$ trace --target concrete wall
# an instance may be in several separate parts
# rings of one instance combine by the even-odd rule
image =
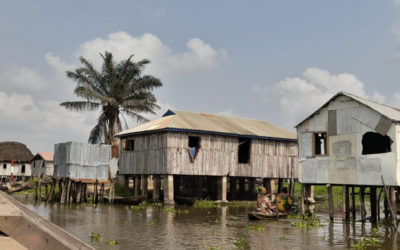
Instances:
[[[377,112],[345,96],[340,96],[321,109],[313,116],[298,126],[299,154],[299,179],[302,183],[319,184],[327,183],[338,184],[371,185],[381,185],[381,174],[384,178],[387,185],[398,185],[400,180],[397,169],[398,166],[397,161],[398,140],[400,133],[398,126]],[[363,135],[367,132],[374,132],[389,136],[392,141],[391,148],[391,152],[376,154],[362,155],[362,141]],[[324,156],[315,156],[313,153],[313,132],[327,132],[328,136],[328,154]]]
[[[235,176],[252,177],[291,178],[292,174],[297,179],[298,153],[297,143],[291,142],[251,139],[250,162],[245,164],[238,162],[238,138],[212,135],[204,135],[185,133],[172,133],[171,132],[146,135],[142,135],[132,136],[135,140],[135,151],[122,151],[120,162],[120,174],[166,174],[189,175]],[[188,151],[188,144],[189,136],[199,136],[201,148],[193,164],[191,163]]]
[[[13,169],[14,176],[31,176],[31,163],[15,163],[14,166],[14,171]],[[11,174],[11,170],[12,168],[11,163],[7,162],[0,162],[0,176],[10,176]],[[25,165],[25,173],[23,173],[21,172],[22,166],[23,165]],[[6,165],[6,167],[4,170],[4,165]]]

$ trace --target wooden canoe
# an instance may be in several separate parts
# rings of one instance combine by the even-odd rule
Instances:
[[[248,218],[251,220],[263,220],[274,219],[283,218],[289,215],[291,213],[276,213],[270,214],[258,212],[254,211],[255,212],[249,212],[248,214]]]

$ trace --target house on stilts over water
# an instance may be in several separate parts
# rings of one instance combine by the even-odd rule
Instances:
[[[54,153],[52,152],[39,152],[33,157],[32,162],[32,176],[37,177],[51,177],[53,176],[54,168]]]
[[[160,178],[163,178],[163,192],[164,202],[171,203],[180,198],[191,197],[225,201],[243,198],[254,193],[256,178],[263,178],[264,184],[270,191],[274,188],[273,179],[285,180],[290,179],[297,179],[298,152],[296,134],[281,128],[272,125],[264,121],[174,110],[168,110],[161,118],[138,126],[120,133],[115,136],[121,139],[119,174],[134,178],[135,196],[149,196],[147,179],[151,176],[153,180],[153,187],[152,198],[156,200],[160,199]]]
[[[19,180],[24,180],[31,176],[31,162],[33,155],[26,145],[19,142],[9,141],[0,142],[0,173],[1,181],[8,181],[12,173],[15,178]]]
[[[396,200],[395,192],[400,183],[400,110],[395,108],[373,102],[345,92],[339,92],[321,107],[297,125],[299,149],[299,180],[303,185],[302,194],[304,198],[308,185],[327,185],[330,203],[329,214],[333,220],[332,185],[339,185],[343,187],[343,220],[350,220],[350,213],[355,220],[356,214],[355,195],[360,195],[361,219],[366,220],[366,212],[364,198],[365,188],[369,189],[371,205],[371,221],[376,221],[379,214],[379,197],[377,201],[377,189],[383,188],[383,182],[388,186],[386,196],[385,206],[389,212],[390,203],[395,210]],[[352,194],[351,205],[349,199],[350,189]],[[355,191],[355,187],[359,187],[360,191]],[[304,205],[302,201],[302,208],[304,211]],[[379,195],[383,199],[385,195]]]

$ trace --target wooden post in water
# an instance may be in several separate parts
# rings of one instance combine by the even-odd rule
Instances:
[[[365,200],[365,188],[366,187],[362,186],[360,188],[360,199],[361,207],[360,205],[361,212],[360,210],[361,217],[361,221],[364,222],[366,221],[366,217]]]
[[[79,183],[77,183],[76,194],[76,203],[79,203],[77,204],[81,203],[81,197],[82,189],[82,185],[79,181]]]
[[[138,197],[141,195],[141,177],[140,175],[136,175],[135,178],[135,191],[134,195]]]
[[[38,181],[35,181],[35,200],[39,199],[38,198]]]
[[[141,196],[145,199],[147,199],[148,193],[148,175],[142,175],[141,179],[142,185],[142,191]]]
[[[355,191],[354,191],[355,189],[353,185],[351,188],[352,192],[351,190],[352,196],[352,220],[354,220],[355,222],[356,218],[356,214],[355,199]]]
[[[349,192],[348,187],[347,185],[343,185],[343,190],[342,207],[342,220],[347,221],[350,219],[349,202]]]
[[[305,206],[304,202],[305,196],[304,197],[305,191],[305,184],[301,184],[301,202],[300,200],[301,212],[303,214],[305,214]]]
[[[395,222],[397,222],[397,207],[396,192],[395,187],[391,187],[390,189],[391,199],[391,204],[394,214],[395,218],[394,219]]]
[[[370,186],[370,198],[371,214],[370,221],[374,223],[377,222],[377,210],[376,193],[376,187],[372,186]]]
[[[66,179],[65,177],[62,181],[60,178],[60,183],[59,183],[61,186],[61,192],[60,203],[63,204],[65,203],[66,189],[67,185],[66,187]]]
[[[327,184],[328,194],[329,211],[329,215],[330,221],[333,221],[334,219],[334,208],[333,199],[332,186],[329,184]]]
[[[161,186],[160,176],[158,175],[153,175],[153,198],[151,198],[155,201],[159,201],[160,199],[160,184]]]

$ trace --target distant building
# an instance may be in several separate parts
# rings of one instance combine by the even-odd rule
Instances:
[[[32,162],[32,176],[40,177],[53,176],[54,166],[54,153],[50,152],[39,152],[33,157]]]
[[[395,108],[373,102],[345,92],[341,92],[333,96],[330,100],[304,120],[297,127],[299,146],[299,181],[304,184],[331,184],[380,186],[382,184],[381,175],[388,186],[400,186],[400,160],[399,156],[400,144],[400,110]]]
[[[111,145],[104,145],[73,142],[67,142],[65,143],[61,143],[55,144],[54,155],[54,177],[58,178],[62,177],[66,177],[75,182],[90,183],[109,182],[111,173],[110,167],[111,155]]]
[[[31,162],[33,155],[29,149],[23,144],[19,142],[7,141],[3,142],[0,142],[0,176],[3,181],[8,179],[12,173],[19,179],[25,179],[31,175]],[[11,163],[14,160],[14,165],[12,168]]]
[[[121,148],[119,174],[130,176],[135,175],[136,191],[147,196],[147,190],[141,193],[140,188],[147,189],[147,185],[140,184],[140,180],[147,182],[147,176],[152,174],[157,189],[160,177],[164,177],[164,201],[173,202],[175,196],[190,192],[193,196],[202,197],[206,194],[210,199],[227,200],[227,182],[229,181],[230,198],[234,199],[237,192],[237,185],[239,181],[239,193],[243,193],[245,182],[250,191],[254,191],[254,184],[255,178],[264,178],[268,181],[275,179],[297,179],[298,152],[296,134],[292,132],[272,125],[264,121],[174,110],[168,110],[163,117],[117,134],[116,137],[122,139]],[[159,196],[158,191],[153,191],[153,198]]]

